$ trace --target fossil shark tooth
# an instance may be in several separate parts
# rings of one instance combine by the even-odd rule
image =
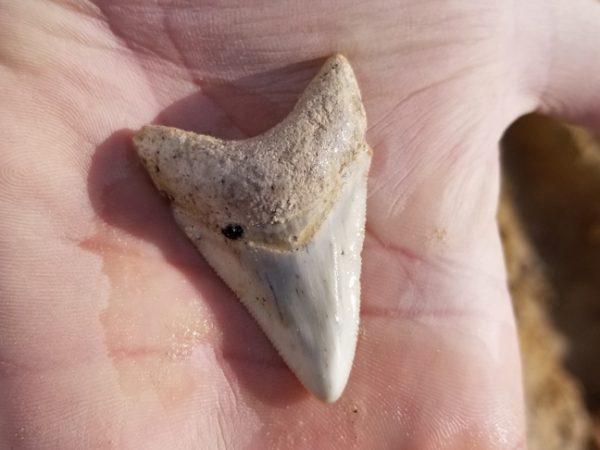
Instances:
[[[332,402],[339,398],[347,383],[355,352],[359,319],[361,252],[364,236],[367,178],[372,152],[365,141],[366,117],[352,68],[342,54],[330,57],[309,85],[288,117],[262,135],[244,140],[228,141],[164,126],[145,125],[133,138],[138,154],[157,188],[170,200],[176,221],[217,273],[248,309],[290,368],[307,389],[324,402]]]

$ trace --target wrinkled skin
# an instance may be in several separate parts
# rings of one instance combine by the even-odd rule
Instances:
[[[145,1],[1,1],[0,6],[0,393],[0,448],[29,449],[363,448],[466,449],[521,448],[525,446],[519,354],[495,217],[499,187],[498,141],[509,124],[521,114],[538,108],[593,127],[599,125],[600,85],[596,31],[600,25],[599,6],[592,1],[446,1],[262,2]],[[284,117],[325,57],[337,50],[347,55],[357,72],[369,120],[368,142],[376,150],[370,180],[367,233],[364,251],[361,332],[353,371],[344,397],[331,406],[311,398],[288,370],[248,314],[177,229],[165,201],[159,197],[132,153],[131,131],[153,121],[230,138],[259,134]]]

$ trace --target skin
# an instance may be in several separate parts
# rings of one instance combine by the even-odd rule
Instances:
[[[522,113],[538,109],[600,130],[600,69],[597,29],[600,25],[600,6],[591,0],[368,2],[228,2],[153,2],[1,0],[0,13],[0,379],[0,449],[318,448],[508,449],[525,447],[519,354],[495,216],[499,186],[498,140],[509,124]],[[346,391],[339,402],[327,406],[308,396],[242,307],[175,226],[166,202],[160,198],[132,153],[131,132],[152,121],[227,138],[256,135],[283,119],[326,55],[342,51],[356,70],[369,120],[368,141],[375,151],[371,176],[363,270],[362,325],[354,368]]]

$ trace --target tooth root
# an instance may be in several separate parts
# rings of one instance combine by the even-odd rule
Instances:
[[[303,385],[319,399],[328,402],[337,400],[345,388],[354,358],[359,320],[361,252],[364,236],[367,175],[372,153],[364,139],[366,121],[357,84],[349,63],[339,54],[327,61],[286,119],[263,135],[240,141],[225,141],[168,127],[146,126],[133,137],[139,156],[156,186],[171,201],[175,219],[213,268],[244,304]]]

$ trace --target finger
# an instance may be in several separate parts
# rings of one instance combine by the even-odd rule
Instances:
[[[539,94],[538,98],[540,109],[544,112],[600,131],[600,2],[596,0],[554,0],[550,2],[540,2],[539,10],[534,12],[530,3],[526,7],[530,13],[527,19],[522,19],[520,25],[521,32],[528,30],[526,35],[520,35],[535,42],[534,46],[528,46],[528,50],[537,54],[528,56],[524,63]]]

